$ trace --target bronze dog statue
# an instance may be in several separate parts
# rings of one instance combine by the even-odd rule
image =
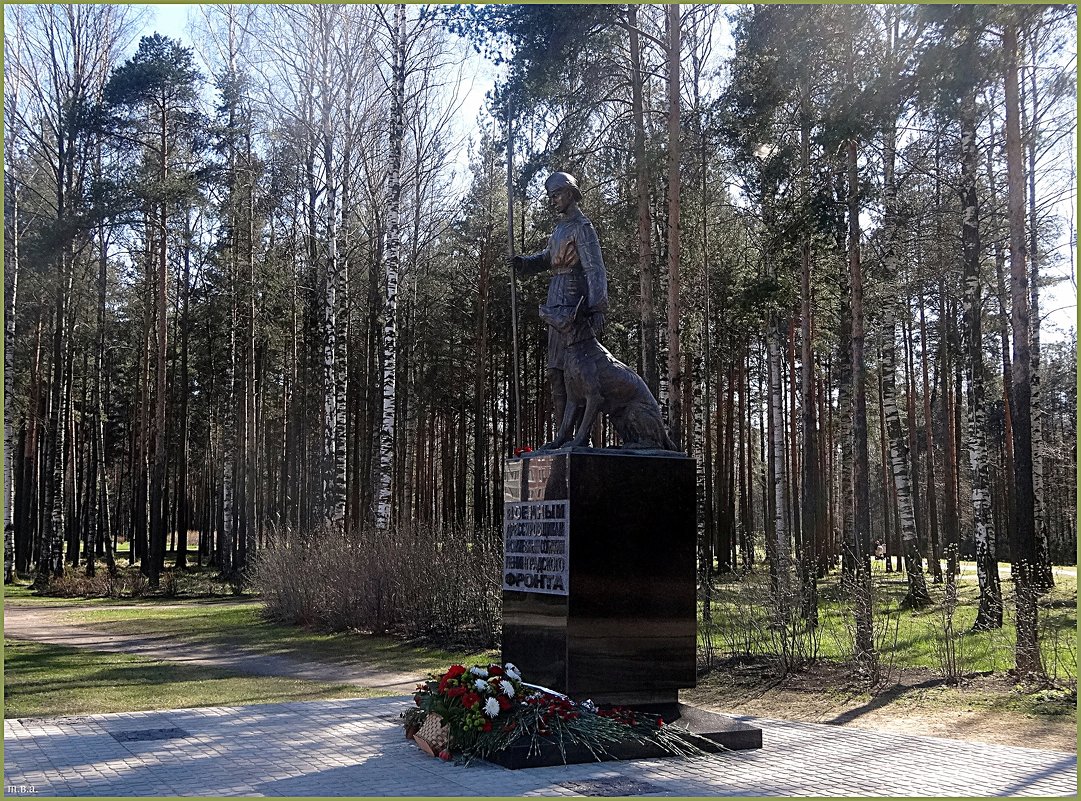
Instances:
[[[596,419],[602,411],[607,413],[625,449],[653,449],[679,451],[663,425],[659,405],[643,380],[635,371],[615,358],[598,340],[589,322],[582,313],[580,302],[573,312],[547,306],[540,306],[540,317],[566,337],[566,355],[564,372],[567,400],[563,419],[553,441],[542,446],[541,450],[553,450],[568,445],[578,447],[586,445]]]

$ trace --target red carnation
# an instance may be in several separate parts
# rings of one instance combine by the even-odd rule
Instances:
[[[492,722],[489,720],[485,720],[482,730],[484,732],[490,732],[492,729]]]
[[[447,696],[451,698],[459,697],[465,695],[467,691],[467,688],[459,686],[448,689],[446,693]]]
[[[500,666],[496,665],[491,665],[488,670],[490,676],[500,676],[504,675],[504,670]]]
[[[462,697],[462,703],[465,708],[471,708],[479,702],[480,696],[474,692],[467,692]]]
[[[443,678],[451,680],[464,674],[466,670],[462,665],[452,665]]]
[[[509,699],[502,695],[496,697],[501,711],[505,711],[511,708],[511,703]]]

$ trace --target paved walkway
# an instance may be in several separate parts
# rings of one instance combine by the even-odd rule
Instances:
[[[511,771],[485,763],[462,766],[433,759],[405,740],[398,716],[412,702],[408,696],[362,700],[353,699],[238,707],[145,712],[5,722],[5,794],[48,796],[472,796],[588,795],[629,796],[1076,796],[1077,754],[879,732],[843,727],[739,717],[763,727],[764,748],[689,759],[661,759],[579,765]]]
[[[425,679],[423,675],[389,671],[361,663],[331,665],[309,660],[303,661],[276,654],[253,652],[242,647],[185,641],[181,648],[172,634],[150,635],[115,634],[94,629],[92,624],[66,622],[69,613],[82,610],[101,610],[100,606],[76,605],[54,607],[4,604],[4,637],[99,651],[130,654],[152,659],[228,669],[253,675],[286,676],[313,681],[349,684],[393,692],[412,692],[417,683]],[[153,609],[174,608],[190,608],[193,604],[156,605]],[[108,609],[148,609],[144,606],[112,606]]]

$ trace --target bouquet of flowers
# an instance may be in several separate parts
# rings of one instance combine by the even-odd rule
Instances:
[[[474,749],[479,739],[495,731],[497,723],[503,727],[511,721],[509,714],[523,694],[521,677],[514,665],[508,663],[503,666],[496,664],[466,668],[461,665],[453,665],[445,673],[433,675],[432,679],[418,687],[414,699],[416,706],[403,714],[407,735],[414,737],[429,716],[436,715],[449,727],[450,743],[456,751],[467,753]],[[438,752],[442,758],[450,758],[449,747]]]
[[[688,756],[705,754],[695,743],[697,736],[676,727],[667,727],[659,716],[618,707],[599,708],[590,701],[577,702],[555,691],[526,683],[515,666],[509,664],[465,667],[457,664],[418,687],[414,698],[415,706],[402,714],[407,738],[415,739],[427,751],[444,759],[458,757],[467,762],[474,758],[485,758],[523,740],[529,741],[529,755],[537,754],[544,742],[555,744],[565,760],[566,748],[573,745],[585,748],[599,760],[606,755],[608,746],[629,740],[657,745],[666,753]],[[441,736],[426,739],[438,731]]]

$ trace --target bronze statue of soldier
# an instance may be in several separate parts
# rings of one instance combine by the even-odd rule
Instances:
[[[551,275],[546,303],[541,307],[542,317],[573,315],[577,308],[585,314],[594,333],[599,336],[603,332],[604,315],[608,308],[607,276],[596,231],[578,205],[582,198],[576,179],[566,172],[553,172],[546,181],[545,187],[550,207],[561,216],[543,251],[529,255],[513,256],[513,266],[518,275],[526,276],[548,271]],[[549,324],[547,376],[552,398],[554,415],[557,426],[564,417],[567,399],[564,375],[567,341],[567,334]]]
[[[551,275],[546,303],[539,307],[539,316],[548,324],[548,379],[552,396],[556,435],[539,450],[587,446],[594,423],[602,412],[607,414],[625,449],[678,450],[665,429],[657,402],[639,375],[613,356],[599,341],[608,307],[607,277],[595,228],[577,205],[583,197],[573,176],[564,172],[554,172],[544,183],[551,207],[561,216],[544,250],[528,256],[514,255],[512,266],[517,273],[527,275],[548,271]]]

